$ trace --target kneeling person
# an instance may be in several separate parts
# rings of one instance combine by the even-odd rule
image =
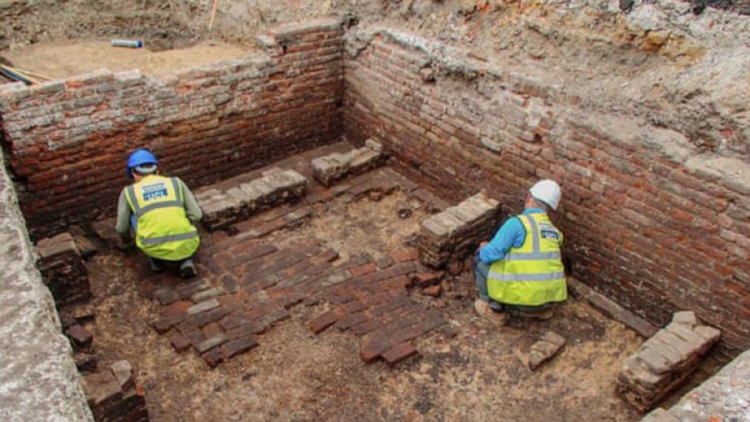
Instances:
[[[542,180],[534,185],[527,195],[523,213],[507,220],[490,242],[482,242],[475,258],[474,272],[480,298],[475,301],[475,309],[481,315],[500,323],[504,322],[508,310],[518,311],[519,315],[545,319],[552,317],[551,304],[567,300],[567,287],[561,253],[563,235],[552,223],[547,214],[548,209],[557,209],[561,194],[559,185],[551,180]]]
[[[129,156],[127,167],[128,176],[134,183],[123,189],[119,197],[116,229],[125,242],[130,242],[130,228],[135,232],[135,245],[147,255],[153,271],[163,271],[163,265],[169,263],[179,264],[180,274],[183,278],[195,277],[196,271],[192,258],[199,246],[200,242],[198,231],[194,225],[202,218],[202,212],[189,188],[177,177],[168,178],[159,175],[157,158],[149,151],[144,149],[138,149]]]

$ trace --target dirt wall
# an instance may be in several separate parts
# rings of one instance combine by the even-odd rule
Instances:
[[[740,159],[702,151],[680,132],[653,125],[649,121],[615,113],[601,115],[589,101],[529,75],[502,68],[451,51],[438,43],[385,28],[371,37],[350,42],[346,61],[345,132],[348,139],[360,142],[373,135],[383,140],[389,152],[400,160],[404,169],[449,196],[461,199],[484,188],[500,200],[507,213],[520,212],[527,189],[539,178],[553,177],[563,185],[563,202],[554,218],[566,235],[567,252],[572,256],[576,276],[656,324],[667,323],[673,310],[694,309],[704,321],[723,330],[724,343],[736,352],[750,347],[749,293],[750,289],[750,238],[749,165]]]
[[[120,190],[126,183],[124,164],[130,151],[141,146],[149,147],[161,158],[162,171],[182,178],[194,186],[210,183],[278,160],[300,151],[337,140],[342,132],[339,111],[342,95],[342,32],[338,20],[324,20],[303,25],[279,27],[263,38],[266,53],[152,77],[136,71],[115,73],[103,71],[79,77],[27,87],[19,83],[0,86],[0,115],[9,165],[15,177],[23,210],[33,236],[48,234],[75,222],[86,222],[113,211]]]
[[[198,29],[189,20],[177,18],[176,11],[180,10],[178,2],[149,0],[141,1],[119,0],[100,1],[94,0],[75,0],[67,1],[45,0],[0,0],[0,53],[7,48],[21,48],[27,45],[50,41],[62,41],[72,39],[100,39],[136,37],[147,40],[148,44],[160,49],[184,46],[189,44],[197,37]]]

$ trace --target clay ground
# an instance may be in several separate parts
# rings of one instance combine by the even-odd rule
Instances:
[[[104,68],[114,71],[123,71],[138,69],[145,74],[158,74],[236,58],[252,53],[252,48],[212,41],[198,44],[186,48],[162,51],[152,51],[146,48],[137,49],[113,47],[106,41],[92,41],[77,40],[64,42],[47,42],[36,44],[21,49],[6,51],[2,55],[16,67],[54,79],[68,77],[87,73]]]
[[[415,288],[408,295],[426,309],[438,309],[447,325],[416,340],[415,345],[420,354],[391,367],[382,361],[366,364],[359,358],[360,342],[356,336],[333,327],[315,336],[307,322],[330,307],[326,301],[312,307],[301,304],[291,307],[290,316],[258,336],[259,346],[212,369],[192,349],[178,354],[170,344],[168,335],[159,335],[150,324],[159,317],[161,305],[150,298],[163,279],[149,276],[144,259],[138,255],[102,250],[88,262],[96,319],[90,326],[100,367],[125,358],[134,364],[153,421],[216,420],[520,420],[532,421],[569,420],[635,421],[640,417],[615,394],[615,378],[621,362],[644,341],[633,332],[587,305],[572,299],[557,310],[556,318],[545,322],[514,320],[501,329],[477,317],[473,310],[474,285],[467,271],[443,281],[446,292],[438,299],[424,296]],[[315,206],[312,217],[298,228],[279,230],[257,241],[261,244],[288,245],[311,239],[340,253],[333,265],[340,265],[352,256],[368,253],[377,259],[414,244],[414,234],[427,214],[423,206],[404,220],[396,213],[407,199],[400,190],[381,198],[368,196],[354,200],[346,194]],[[550,328],[567,339],[567,345],[554,360],[532,373],[524,363],[531,343]],[[228,240],[226,234],[219,232],[215,235],[203,234],[204,252]],[[264,220],[263,213],[240,227],[249,227]]]

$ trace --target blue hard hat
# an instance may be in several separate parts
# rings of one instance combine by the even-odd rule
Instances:
[[[158,165],[158,162],[156,158],[153,153],[146,149],[141,148],[136,150],[131,153],[128,159],[127,166],[128,169],[131,169],[137,166],[148,164]]]
[[[158,162],[154,154],[148,150],[144,148],[139,148],[131,153],[128,159],[127,166],[127,170],[128,176],[132,178],[132,170],[138,166],[150,164],[154,165],[158,165]]]

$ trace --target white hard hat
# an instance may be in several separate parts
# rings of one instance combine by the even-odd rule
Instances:
[[[546,179],[538,182],[531,187],[529,191],[532,197],[550,206],[553,210],[557,209],[561,196],[561,190],[559,184],[552,180]]]

